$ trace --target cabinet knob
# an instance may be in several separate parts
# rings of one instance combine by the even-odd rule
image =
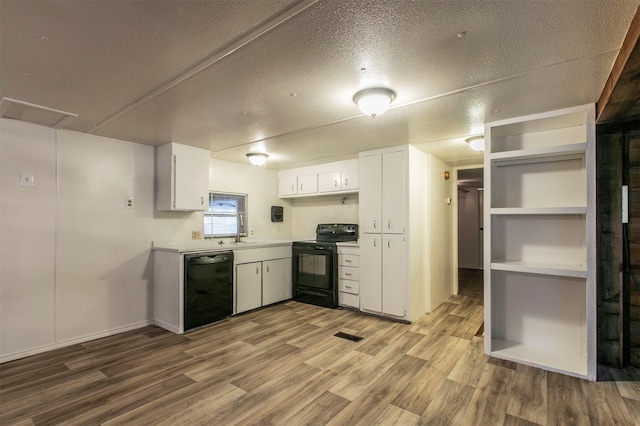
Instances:
[[[336,178],[334,181],[334,185],[337,189],[338,185],[338,181]]]
[[[291,186],[291,190],[294,191],[295,190],[295,186],[293,183]]]
[[[300,190],[304,189],[303,188],[303,184],[300,184]]]
[[[344,185],[347,186],[348,186],[348,178],[345,178],[344,181]]]

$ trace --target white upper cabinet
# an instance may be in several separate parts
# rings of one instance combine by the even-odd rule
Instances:
[[[342,188],[342,184],[341,171],[331,171],[333,172],[318,173],[318,192],[329,192],[340,191]]]
[[[385,154],[382,157],[382,222],[383,232],[388,233],[404,233],[406,228],[407,202],[406,194],[407,192],[407,152],[402,151]]]
[[[362,183],[367,182],[360,189],[360,195],[359,199],[360,205],[360,233],[381,233],[382,211],[382,155],[372,155],[360,157],[360,175]]]
[[[342,190],[357,190],[359,187],[359,173],[358,168],[350,168],[346,169],[343,169],[341,174]]]
[[[161,210],[190,211],[203,211],[208,209],[209,164],[210,153],[206,150],[189,146],[172,143],[168,143],[157,148],[156,163],[156,209]]]
[[[307,174],[309,175],[298,176],[297,181],[298,187],[297,194],[299,195],[310,194],[314,194],[318,192],[318,178],[317,174]]]
[[[366,183],[360,190],[360,202],[361,216],[360,231],[366,233],[402,233],[406,231],[407,200],[406,196],[407,190],[407,152],[401,151],[360,157],[361,159],[361,180]]]
[[[346,193],[356,193],[358,190],[358,160],[354,159],[292,169],[282,170],[278,172],[279,198],[305,197]]]
[[[279,191],[279,196],[289,196],[297,194],[297,176],[293,175],[294,176],[283,176],[278,179]]]

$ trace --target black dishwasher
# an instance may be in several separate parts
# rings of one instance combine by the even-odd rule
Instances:
[[[232,315],[233,303],[233,251],[202,254],[185,255],[184,280],[184,332],[218,321]]]

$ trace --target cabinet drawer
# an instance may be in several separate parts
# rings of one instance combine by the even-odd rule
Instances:
[[[357,295],[343,292],[339,292],[338,296],[339,300],[339,305],[344,306],[348,306],[353,307],[359,309],[360,305],[359,296]]]
[[[357,281],[353,281],[349,280],[339,279],[339,291],[354,294],[359,294],[359,282]]]
[[[338,275],[339,279],[343,279],[359,281],[359,268],[346,267],[340,266],[339,268]]]
[[[346,254],[340,254],[339,257],[339,265],[341,266],[358,267],[359,265],[359,257],[358,255]]]

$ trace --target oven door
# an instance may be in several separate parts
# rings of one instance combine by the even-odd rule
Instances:
[[[336,268],[337,260],[337,250],[335,244],[311,243],[302,243],[298,244],[294,243],[292,248],[293,262],[293,282],[294,286],[302,287],[321,290],[334,291],[336,287],[337,277],[337,272]]]

